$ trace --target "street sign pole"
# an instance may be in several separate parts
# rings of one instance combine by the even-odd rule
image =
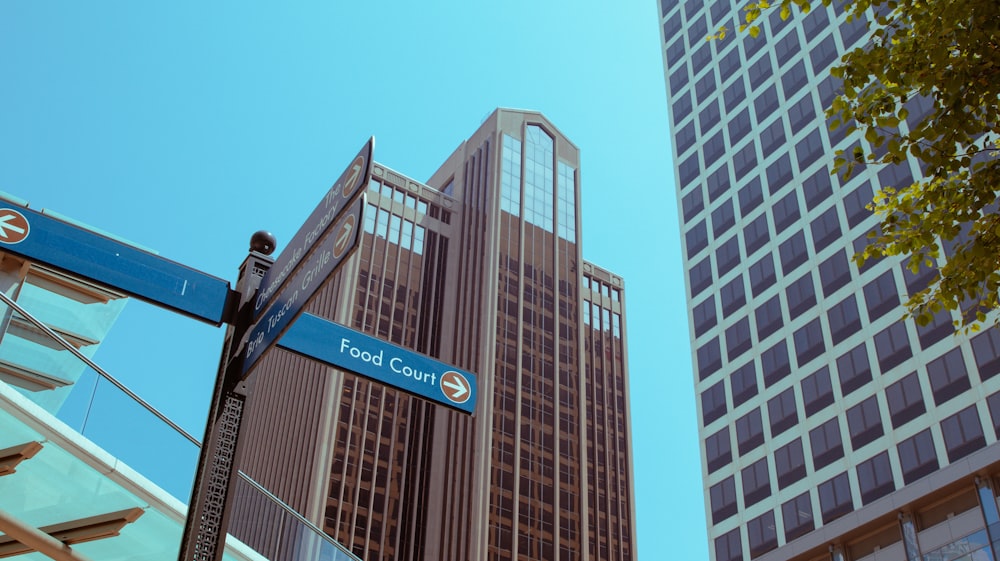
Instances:
[[[250,323],[251,301],[262,278],[274,260],[256,248],[269,253],[274,247],[274,239],[268,234],[257,232],[251,242],[251,252],[241,266],[236,291],[240,296],[236,319],[228,326],[197,468],[180,548],[179,561],[216,561],[222,558],[231,502],[230,482],[234,473],[239,451],[239,436],[246,397],[245,385],[239,376],[233,376],[234,371],[228,368],[232,358],[239,360],[240,344]]]

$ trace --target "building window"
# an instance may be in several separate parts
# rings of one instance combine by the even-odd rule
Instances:
[[[736,152],[732,157],[733,166],[735,178],[739,181],[746,177],[757,165],[757,161],[756,148],[752,140],[745,146]]]
[[[761,360],[765,387],[769,387],[781,380],[791,372],[786,343],[784,340],[779,340],[774,346],[764,351],[761,355]]]
[[[874,395],[847,410],[847,421],[851,437],[852,449],[856,450],[882,436],[884,432],[877,399]]]
[[[780,234],[784,230],[800,218],[800,215],[796,191],[792,191],[773,205],[771,211],[776,233]]]
[[[527,125],[525,130],[524,179],[524,191],[523,210],[525,220],[549,232],[554,232],[554,222],[552,205],[555,183],[555,172],[553,168],[554,140],[544,129],[536,125]],[[697,155],[695,153],[688,161],[681,164],[679,175],[683,184],[693,181],[698,173]]]
[[[703,191],[699,188],[692,190],[682,198],[682,205],[684,221],[688,222],[704,209],[704,198]]]
[[[744,507],[748,507],[770,496],[771,492],[769,474],[766,457],[741,470],[741,474],[744,502]]]
[[[1000,373],[1000,328],[993,327],[971,339],[971,344],[975,360],[978,368],[980,378],[984,381]]]
[[[782,504],[782,515],[785,531],[785,537],[786,543],[791,541],[815,529],[815,524],[813,519],[812,506],[809,492],[808,491]]]
[[[787,100],[801,91],[808,81],[808,75],[804,63],[800,60],[784,72],[781,79],[783,92]],[[789,35],[794,37],[794,33]]]
[[[985,440],[976,405],[973,405],[941,421],[941,428],[950,464],[960,459],[985,446]]]
[[[868,28],[868,22],[867,18],[861,17],[856,17],[846,21],[840,25],[841,37],[845,46],[849,48],[867,34]]]
[[[828,366],[823,366],[821,369],[803,379],[801,383],[801,388],[805,412],[807,418],[820,411],[834,402],[834,395]]]
[[[835,97],[843,92],[843,85],[842,80],[831,75],[827,74],[825,78],[820,83],[818,89],[820,96],[820,103],[822,107],[829,107]]]
[[[759,409],[755,409],[736,420],[737,446],[738,452],[742,456],[764,443],[764,436],[761,415]]]
[[[800,170],[805,170],[819,159],[826,151],[819,128],[815,129],[798,142],[796,146],[796,156],[798,164]]]
[[[768,117],[776,111],[779,105],[779,101],[775,85],[771,85],[762,92],[754,101],[754,106],[757,123],[765,121]]]
[[[817,253],[841,237],[840,221],[836,206],[832,206],[817,218],[811,222],[811,230],[813,238],[814,249]]]
[[[809,432],[813,461],[813,470],[817,471],[844,456],[844,450],[838,421],[835,417]]]
[[[838,58],[837,48],[833,37],[831,34],[819,42],[810,52],[810,57],[812,64],[814,74],[819,75],[825,74],[829,65]]]
[[[706,100],[716,91],[717,83],[714,73],[709,71],[695,83],[695,90],[697,102],[700,103]],[[700,53],[704,53],[706,48],[710,49],[711,45],[705,44],[702,49],[696,52],[696,55]],[[692,58],[692,65],[696,68],[704,68],[698,66],[698,62]]]
[[[865,207],[872,203],[874,196],[872,190],[871,183],[866,181],[859,187],[844,197],[843,202],[848,224],[852,228],[858,225],[873,214]]]
[[[884,187],[892,187],[898,190],[908,187],[913,183],[913,177],[908,162],[904,160],[902,163],[884,165],[878,173],[879,182]]]
[[[759,341],[763,341],[766,337],[775,332],[782,326],[782,320],[781,305],[779,296],[775,295],[755,310],[755,317],[757,329],[757,337]]]
[[[752,129],[752,125],[748,108],[745,108],[730,120],[728,125],[730,145],[736,146]]]
[[[785,143],[785,139],[784,124],[781,118],[779,118],[764,129],[760,134],[761,147],[762,153],[768,156],[775,153],[777,149]],[[773,186],[769,186],[769,192],[774,193],[775,189]]]
[[[883,452],[857,466],[857,473],[862,505],[866,505],[894,491],[895,487],[888,452]]]
[[[937,470],[939,465],[930,429],[926,429],[912,437],[899,443],[897,447],[904,483],[907,485]]]
[[[718,66],[721,79],[725,81],[736,72],[740,69],[741,63],[740,51],[737,44],[730,50],[723,55]],[[729,7],[725,4],[726,0],[720,0],[713,5],[713,12],[716,6],[721,6],[728,12]]]
[[[706,136],[711,129],[720,122],[720,113],[718,104],[713,98],[704,109],[699,113],[699,123],[700,131],[703,137]]]
[[[720,244],[716,252],[716,256],[718,275],[720,278],[730,271],[740,263],[740,254],[738,238],[734,236],[722,244]]]
[[[712,281],[712,269],[711,256],[709,255],[697,264],[692,267],[689,272],[689,279],[691,292],[691,296],[695,297],[711,285]]]
[[[733,406],[735,408],[758,394],[758,386],[755,366],[753,360],[732,372],[730,376],[730,382]]]
[[[908,422],[924,414],[926,410],[917,374],[913,372],[887,387],[885,391],[891,422],[894,429],[898,428]]]
[[[672,118],[675,126],[691,114],[693,107],[689,91],[685,90],[679,94],[678,98],[673,104]],[[671,92],[677,96],[678,89],[673,87],[675,76],[677,73],[671,74]],[[686,68],[682,68],[679,72],[682,74],[685,82],[687,77]]]
[[[740,529],[737,527],[731,531],[715,539],[715,557],[716,561],[743,561],[742,547],[741,542]]]
[[[955,348],[927,365],[927,371],[934,399],[936,405],[940,405],[971,388],[970,382],[961,348]]]
[[[946,309],[942,309],[932,315],[931,321],[924,325],[916,325],[918,337],[922,349],[926,349],[938,342],[946,338],[954,333],[954,326],[952,322],[952,316],[950,311]]]
[[[784,489],[790,485],[804,478],[806,474],[805,458],[803,452],[802,442],[800,438],[797,438],[788,444],[775,450],[775,466],[778,485],[779,489]]]
[[[845,251],[841,250],[831,256],[820,264],[819,269],[819,275],[822,284],[824,297],[829,297],[839,289],[847,285],[851,279],[851,273],[846,253]]]
[[[666,58],[668,67],[673,68],[677,65],[686,54],[684,41],[682,38],[678,38],[666,48]]]
[[[808,252],[803,232],[799,231],[794,234],[779,246],[779,251],[782,267],[783,274],[787,275],[799,266],[806,262],[808,258]]]
[[[741,213],[741,217],[746,218],[748,214],[758,207],[763,201],[763,195],[759,177],[753,177],[746,185],[739,190],[738,195]]]
[[[705,220],[702,220],[685,233],[685,237],[688,260],[690,259],[708,246],[708,234]]]
[[[814,101],[810,93],[806,95],[790,107],[788,112],[790,125],[793,135],[799,133],[805,126],[815,122],[816,117]],[[786,91],[786,97],[789,95]]]
[[[766,214],[762,214],[747,225],[743,229],[744,242],[747,256],[751,255],[763,247],[769,240],[769,234]]]
[[[874,344],[881,372],[884,374],[913,356],[905,323],[901,322],[896,322],[877,334],[874,339]]]
[[[994,436],[1000,439],[1000,391],[989,396],[987,399],[988,408],[994,428]]]
[[[790,159],[788,153],[782,153],[774,163],[767,167],[766,174],[768,182],[769,193],[773,194],[777,192],[791,180],[793,174]]]
[[[697,140],[694,123],[693,121],[689,122],[677,132],[677,133],[674,139],[677,157],[683,154],[694,145]]]
[[[738,276],[721,288],[720,292],[723,314],[724,317],[729,317],[729,315],[746,305],[744,281],[742,276]]]
[[[819,485],[818,490],[823,525],[828,524],[837,518],[854,511],[848,474],[844,472]]]
[[[749,318],[745,317],[726,330],[727,354],[729,360],[732,361],[741,354],[750,349],[751,345],[751,339],[749,323]]]
[[[795,345],[797,364],[800,368],[807,363],[825,352],[825,346],[820,318],[816,318],[801,328],[795,331],[793,338]]]
[[[827,314],[830,329],[831,339],[834,345],[838,344],[860,330],[861,324],[855,296],[851,294],[841,302],[831,307]]]
[[[798,420],[795,397],[794,387],[790,387],[777,396],[768,401],[768,414],[770,423],[771,437],[773,438],[797,424]]]
[[[817,7],[816,9],[810,10],[809,14],[804,17],[802,26],[807,42],[817,37],[819,33],[827,29],[829,25],[829,19],[825,7]]]
[[[703,419],[703,426],[706,426],[715,420],[722,417],[726,412],[726,398],[725,385],[724,381],[720,381],[701,394],[702,411]]]
[[[707,467],[708,473],[712,473],[729,464],[732,460],[732,452],[729,427],[727,426],[719,431],[711,435],[705,440]]]
[[[742,78],[739,78],[724,90],[723,95],[724,104],[727,112],[731,112],[737,105],[746,99],[746,95],[745,86]]]
[[[713,229],[713,235],[717,238],[731,228],[735,223],[735,213],[732,201],[727,199],[716,209],[711,214]]]
[[[769,511],[762,515],[749,521],[747,525],[747,530],[751,560],[777,547],[777,536],[774,515],[773,511]]]
[[[804,312],[816,305],[816,300],[815,291],[812,274],[808,271],[804,276],[790,284],[786,290],[786,297],[790,319],[795,319]]]
[[[501,196],[501,209],[515,216],[520,215],[521,167],[521,142],[506,134],[503,137],[503,150]]]
[[[709,175],[706,182],[708,190],[709,200],[712,202],[716,201],[720,196],[728,192],[730,188],[730,179],[728,167],[725,162],[721,167]],[[709,161],[706,157],[706,168],[715,161]]]
[[[824,167],[803,181],[802,188],[806,204],[808,210],[812,210],[832,194],[832,185],[828,170]]]
[[[868,357],[866,345],[863,342],[837,359],[837,366],[842,395],[846,396],[871,381],[872,377]]]
[[[714,296],[710,296],[707,300],[695,306],[692,311],[695,335],[699,337],[717,324],[715,300]]]
[[[872,321],[883,316],[899,306],[899,290],[896,289],[896,279],[893,275],[890,269],[874,280],[865,285],[865,301],[868,305],[868,320]]]
[[[703,380],[716,371],[721,367],[721,350],[718,338],[713,338],[697,349],[697,356],[700,380]]]
[[[773,72],[770,58],[766,52],[762,57],[749,65],[749,70],[748,74],[750,81],[751,89],[755,90],[769,78],[772,76]]]
[[[735,484],[735,478],[731,476],[710,488],[710,498],[713,524],[717,524],[736,513],[737,509],[737,498]]]
[[[776,281],[776,277],[772,255],[767,252],[762,258],[751,266],[749,271],[751,290],[754,297],[758,296],[767,288],[773,285]]]

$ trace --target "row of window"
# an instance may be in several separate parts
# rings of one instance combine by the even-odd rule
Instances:
[[[817,485],[816,491],[820,512],[820,525],[827,524],[861,506],[866,505],[898,489],[893,474],[893,457],[895,457],[902,478],[901,485],[907,485],[941,468],[932,429],[928,428],[898,443],[893,456],[887,449],[854,466],[854,482],[846,470]],[[713,524],[717,524],[735,514],[738,510],[758,503],[772,495],[772,485],[782,490],[807,476],[801,438],[775,451],[772,468],[768,458],[763,458],[709,488],[709,500]],[[939,422],[941,440],[948,463],[953,463],[986,446],[986,439],[977,406],[972,405]],[[813,504],[809,490],[783,503],[781,507],[786,542],[814,529]],[[772,510],[749,522],[747,528],[752,553],[761,545],[758,522],[770,516],[768,527],[776,529]],[[994,438],[1000,435],[1000,391],[988,397],[986,405],[993,425]],[[852,492],[852,483],[856,486],[861,504],[855,504]]]
[[[885,388],[884,396],[873,395],[846,411],[845,417],[852,450],[856,450],[884,435],[883,410],[887,413],[893,431],[927,412],[923,388],[928,387],[935,406],[940,406],[971,388],[972,382],[961,347],[955,347],[926,365],[926,377],[923,386],[916,371],[908,374]],[[803,378],[798,385],[800,400],[793,385],[706,438],[704,442],[707,472],[712,473],[730,464],[734,458],[730,427],[735,429],[737,454],[743,456],[761,446],[765,440],[764,407],[767,412],[767,425],[772,439],[834,403],[837,398],[829,367],[825,366]],[[811,431],[809,435],[815,470],[819,469],[844,455],[839,418],[835,417]],[[972,338],[970,344],[980,382],[1000,374],[1000,329],[993,328]],[[838,359],[840,396],[844,396],[871,380],[871,372],[866,360],[848,353]],[[733,371],[729,378],[732,408],[747,402],[760,392],[753,362]],[[703,427],[727,414],[726,383],[724,379],[707,389],[700,395]]]

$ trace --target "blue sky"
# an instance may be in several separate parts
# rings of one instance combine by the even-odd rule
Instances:
[[[375,1],[367,2],[291,2],[280,5],[228,2],[0,2],[0,190],[154,249],[169,258],[232,281],[254,230],[272,230],[282,248],[366,138],[375,135],[377,161],[422,181],[498,106],[540,110],[582,150],[583,257],[625,277],[640,559],[707,558],[690,357],[659,37],[657,1],[513,0],[504,3]],[[96,361],[194,435],[200,438],[221,344],[221,330],[132,301],[96,356]],[[194,453],[174,451],[176,437],[156,428],[138,411],[99,392],[87,420],[87,434],[180,496],[193,471]],[[92,397],[81,391],[70,406],[83,409]]]

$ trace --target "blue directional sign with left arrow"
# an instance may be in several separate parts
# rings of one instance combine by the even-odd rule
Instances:
[[[151,253],[22,206],[0,200],[0,249],[90,280],[121,291],[129,295],[215,325],[222,323],[230,287],[228,281],[214,277]]]

